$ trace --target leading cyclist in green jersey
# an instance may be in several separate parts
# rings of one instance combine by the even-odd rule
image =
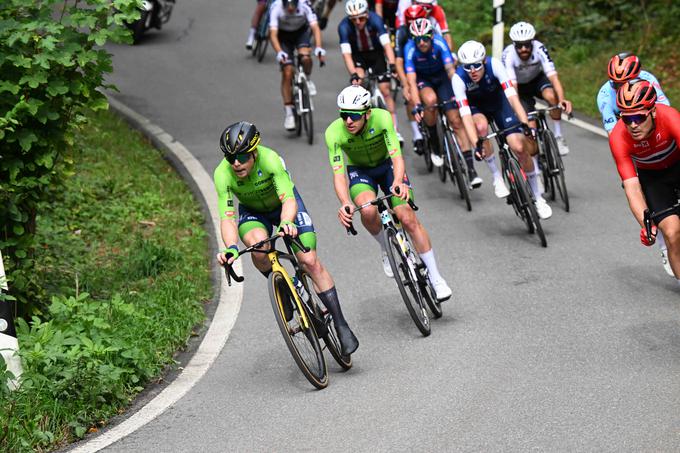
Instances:
[[[404,162],[390,113],[384,109],[370,108],[370,93],[361,86],[349,86],[338,95],[337,103],[340,110],[340,118],[331,123],[324,133],[334,176],[334,188],[341,205],[338,211],[339,220],[346,227],[350,226],[354,205],[361,205],[375,198],[379,186],[385,194],[392,193],[391,204],[406,231],[413,240],[416,249],[426,266],[438,300],[443,301],[451,297],[451,290],[438,270],[428,233],[406,201],[414,195],[405,172]],[[376,206],[360,210],[362,223],[381,246],[384,270],[388,277],[393,277],[386,254],[381,225]],[[345,169],[345,155],[348,164]]]
[[[349,355],[357,349],[359,343],[344,318],[333,279],[317,257],[314,226],[301,198],[290,177],[280,156],[271,149],[260,145],[260,134],[255,126],[247,122],[238,122],[226,127],[220,138],[220,147],[225,157],[214,172],[214,181],[217,193],[221,221],[220,225],[222,238],[227,248],[216,256],[220,264],[231,264],[238,256],[237,242],[240,237],[245,245],[249,246],[264,240],[271,235],[274,227],[281,234],[299,238],[303,245],[311,250],[305,253],[294,247],[298,261],[311,277],[314,283],[314,289],[332,316],[341,345],[343,355]],[[271,271],[271,265],[266,254],[256,253],[252,255],[253,264],[263,275],[268,276]],[[234,196],[239,200],[238,213],[238,225]]]

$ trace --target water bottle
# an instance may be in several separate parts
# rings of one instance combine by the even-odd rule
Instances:
[[[306,303],[309,301],[309,295],[306,289],[303,284],[297,277],[298,276],[293,276],[293,282],[297,292],[302,301]]]

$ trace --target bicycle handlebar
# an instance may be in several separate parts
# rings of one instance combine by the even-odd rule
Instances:
[[[514,125],[499,131],[493,132],[482,137],[478,137],[478,140],[481,141],[489,140],[496,137],[501,135],[505,135],[508,132],[514,130],[518,127],[522,127],[521,123],[518,125]]]
[[[531,112],[527,112],[527,116],[531,121],[533,116],[534,118],[540,114],[544,114],[554,110],[558,110],[563,111],[562,107],[558,105],[553,105],[555,106],[550,106],[546,108],[540,109],[535,109],[535,110]],[[573,117],[573,114],[571,112],[567,114],[567,117],[570,121]]]
[[[374,205],[376,206],[389,198],[396,195],[391,193],[378,197],[363,204],[356,208],[355,208],[354,212],[357,212],[369,206]],[[346,228],[347,233],[356,236],[357,232],[351,223],[350,226]],[[418,206],[414,202],[410,198],[407,202],[410,207],[415,211],[419,210]],[[345,207],[345,211],[349,214],[354,214],[349,212],[349,207]]]
[[[646,233],[647,239],[651,242],[653,236],[652,233],[652,226],[656,223],[654,219],[664,215],[671,212],[676,213],[680,207],[680,202],[658,212],[650,212],[649,209],[644,209],[643,222]]]

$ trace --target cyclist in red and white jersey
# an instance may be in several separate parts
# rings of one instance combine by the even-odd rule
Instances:
[[[650,246],[654,243],[658,227],[661,231],[668,247],[668,257],[673,271],[680,285],[680,221],[677,211],[653,217],[653,236],[651,242],[647,239],[644,224],[644,212],[647,208],[651,213],[660,212],[676,204],[678,199],[677,192],[680,188],[680,150],[677,145],[680,141],[680,113],[671,107],[656,103],[657,95],[653,85],[646,80],[634,79],[624,84],[617,92],[617,106],[621,112],[621,116],[609,137],[610,148],[623,184],[631,211],[641,227],[640,238],[643,245]]]
[[[436,0],[399,0],[395,25],[398,29],[405,21],[404,13],[409,6],[414,5],[421,5],[427,9],[431,18],[435,21],[437,26],[435,28],[444,38],[452,52],[454,51],[454,44],[451,35],[450,35],[445,13],[442,7],[438,5]]]

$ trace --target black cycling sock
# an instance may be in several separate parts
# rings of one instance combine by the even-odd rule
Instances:
[[[344,317],[341,310],[336,288],[332,287],[330,289],[317,294],[326,307],[330,313],[333,319],[336,326],[348,326],[347,322]]]
[[[468,150],[462,152],[464,158],[468,169],[468,171],[473,170],[474,170],[474,158],[472,152],[472,150]]]

